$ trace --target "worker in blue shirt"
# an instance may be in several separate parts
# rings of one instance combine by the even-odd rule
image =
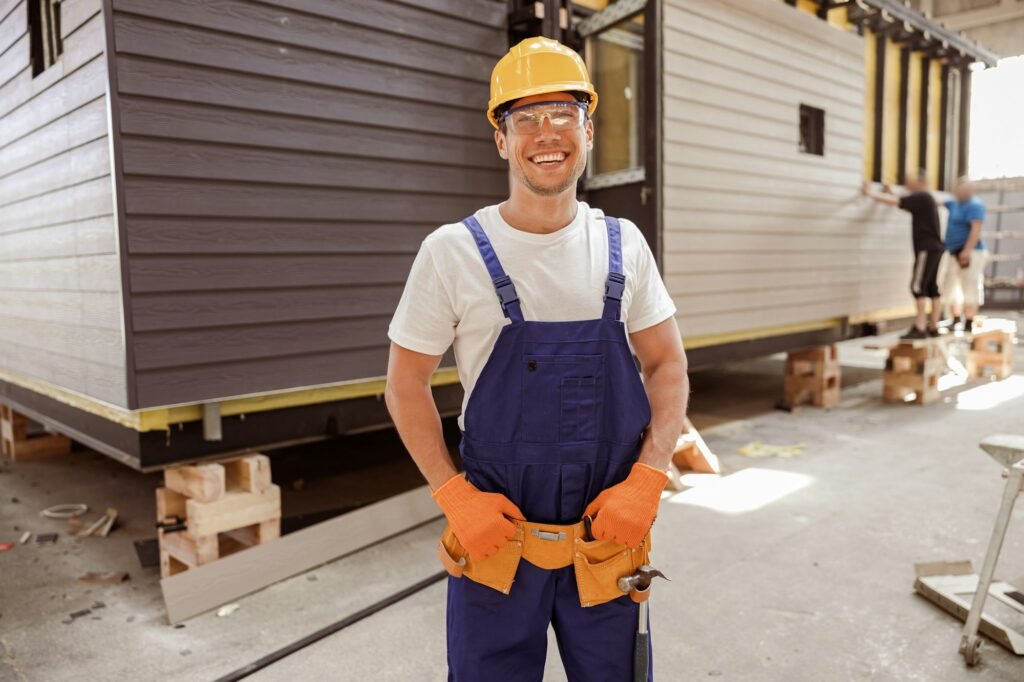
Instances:
[[[974,187],[967,177],[962,177],[956,183],[953,194],[954,198],[943,202],[949,213],[945,241],[947,250],[951,256],[943,281],[942,296],[950,306],[954,319],[964,315],[964,332],[972,332],[973,318],[984,301],[984,269],[988,259],[988,253],[981,238],[982,225],[986,214],[985,206],[974,194]]]

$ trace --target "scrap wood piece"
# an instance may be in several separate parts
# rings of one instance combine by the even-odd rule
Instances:
[[[738,454],[748,457],[768,457],[775,456],[785,458],[790,458],[798,456],[802,454],[806,448],[806,444],[800,443],[789,445],[776,445],[763,443],[758,441],[754,441],[738,449]]]
[[[677,440],[676,446],[671,460],[678,469],[687,469],[699,473],[710,473],[717,474],[721,471],[718,457],[714,455],[690,420],[686,418],[684,422],[684,432]]]
[[[128,581],[130,577],[128,572],[120,571],[111,571],[109,572],[89,572],[79,577],[77,581],[88,584],[111,585],[118,584]]]
[[[32,531],[25,531],[21,537],[19,541],[19,544],[24,544],[30,539],[32,535]]]
[[[272,542],[247,549],[210,563],[161,579],[161,585],[170,624],[176,624],[183,620],[230,602],[284,579],[364,548],[441,516],[427,485],[415,489],[292,533]]]

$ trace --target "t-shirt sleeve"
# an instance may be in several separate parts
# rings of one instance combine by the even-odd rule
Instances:
[[[677,309],[663,281],[650,248],[639,229],[633,225],[634,237],[641,243],[637,251],[636,280],[633,284],[632,295],[626,314],[626,324],[627,332],[632,333],[648,328],[673,316]]]
[[[907,194],[899,198],[899,208],[912,212],[919,206],[918,194]]]
[[[948,199],[943,201],[943,203],[944,207],[948,210],[952,210],[954,207],[956,203],[953,199]]]
[[[973,202],[969,205],[965,216],[968,221],[984,221],[986,214],[986,207],[980,202]]]
[[[389,327],[388,336],[394,343],[414,351],[431,355],[443,355],[452,344],[458,319],[454,311],[451,298],[438,272],[428,242],[424,240],[413,263],[403,292]]]

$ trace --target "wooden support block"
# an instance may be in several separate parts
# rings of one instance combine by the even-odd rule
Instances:
[[[204,502],[208,502],[222,499],[226,491],[226,478],[224,466],[218,463],[191,465],[166,469],[164,473],[164,481],[167,488],[193,499]]]
[[[204,502],[193,499],[186,499],[186,513],[189,532],[195,537],[214,534],[256,524],[271,519],[280,517],[280,487],[272,484],[268,489],[258,492],[243,492],[235,491],[227,492],[222,499],[209,502]]]
[[[246,546],[255,546],[278,539],[280,536],[280,518],[275,518],[256,524],[237,529],[227,531],[223,534]]]
[[[227,490],[239,490],[249,492],[260,492],[268,489],[272,483],[270,461],[269,457],[261,453],[223,462],[226,478],[226,484]]]
[[[884,372],[883,377],[883,401],[888,402],[905,402],[906,397],[911,393],[915,394],[914,403],[919,404],[927,404],[936,400],[939,396],[937,372],[926,374]]]
[[[218,536],[193,536],[186,531],[174,532],[165,532],[160,529],[158,539],[161,549],[180,562],[191,568],[217,560],[219,556]]]
[[[1009,359],[1002,353],[988,353],[980,351],[969,351],[967,361],[967,367],[968,375],[973,378],[985,378],[992,376],[999,380],[1005,379],[1013,373],[1012,354]]]
[[[787,359],[791,359],[798,362],[803,361],[816,363],[821,362],[837,362],[837,349],[835,345],[822,346],[796,351],[792,351],[787,354]]]
[[[156,497],[157,519],[161,521],[174,516],[184,519],[186,515],[186,497],[179,493],[162,487],[156,489]]]
[[[172,576],[183,572],[187,570],[188,566],[172,556],[165,550],[161,548],[160,553],[161,578],[168,578]]]

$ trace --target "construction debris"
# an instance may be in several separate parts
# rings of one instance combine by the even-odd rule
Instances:
[[[804,452],[806,445],[802,443],[787,445],[776,445],[763,443],[755,441],[738,449],[738,454],[748,457],[770,457],[774,456],[784,458],[792,458],[800,455]]]
[[[0,552],[8,551],[9,550],[13,548],[14,544],[13,542],[7,542],[3,543],[0,543]]]
[[[229,616],[235,612],[240,606],[238,603],[232,603],[219,608],[216,614],[219,617],[225,617]]]
[[[24,544],[30,539],[32,535],[31,531],[25,531],[21,537],[19,541],[19,544]]]
[[[120,584],[130,579],[130,575],[126,572],[121,571],[103,572],[104,573],[90,572],[79,577],[77,581],[87,584],[112,585]]]
[[[95,535],[106,537],[112,528],[118,514],[117,510],[110,506],[103,515],[86,528],[75,534],[80,537]]]
[[[58,537],[58,533],[46,533],[42,534],[37,534],[35,538],[36,544],[42,544],[47,543],[51,544],[56,543]]]
[[[76,518],[88,511],[88,505],[81,503],[73,504],[61,504],[55,505],[41,511],[40,515],[48,518],[59,519],[67,519]]]

